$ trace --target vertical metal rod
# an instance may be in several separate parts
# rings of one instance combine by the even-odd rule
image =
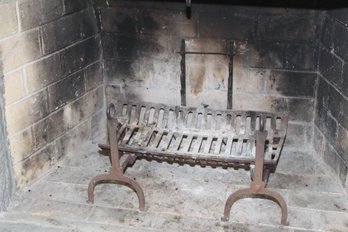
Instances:
[[[181,55],[181,60],[180,64],[181,68],[181,75],[180,79],[181,83],[181,92],[180,90],[181,96],[181,104],[182,106],[186,106],[186,61],[185,44],[185,40],[183,39],[182,38],[180,51]]]
[[[190,19],[191,17],[191,0],[186,0],[186,13],[187,19]]]
[[[122,173],[122,170],[120,164],[120,157],[119,152],[116,135],[116,131],[112,124],[112,123],[111,119],[108,119],[107,122],[107,128],[109,135],[110,142],[110,146],[111,166],[111,170],[115,173],[119,175],[123,174]]]
[[[229,54],[228,52],[229,60],[229,68],[228,85],[227,102],[227,109],[232,109],[233,99],[233,66],[234,48],[234,44],[232,43],[230,43],[229,48]]]
[[[255,167],[254,176],[253,185],[254,183],[256,188],[260,186],[261,188],[265,187],[265,184],[263,180],[264,164],[265,142],[266,144],[267,131],[261,130],[255,132],[256,142],[256,148]]]

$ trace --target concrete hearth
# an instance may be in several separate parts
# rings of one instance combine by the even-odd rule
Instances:
[[[0,214],[0,231],[7,231],[160,231],[282,231],[286,232],[313,231],[348,231],[348,198],[335,176],[330,173],[325,165],[317,159],[312,151],[302,147],[297,148],[285,147],[276,173],[270,176],[269,188],[278,191],[286,198],[289,208],[289,226],[280,226],[280,209],[273,201],[254,199],[242,199],[232,208],[230,222],[221,222],[221,218],[225,201],[230,193],[242,187],[248,186],[250,179],[249,172],[243,170],[202,168],[163,163],[151,162],[140,160],[127,170],[127,175],[137,180],[144,189],[146,200],[146,212],[137,211],[138,201],[134,192],[126,187],[111,184],[97,186],[95,194],[95,205],[86,204],[88,182],[94,176],[108,170],[110,164],[108,157],[99,154],[96,144],[86,143],[81,148],[79,152],[71,153],[58,164],[45,176],[17,194],[10,207],[8,212]],[[292,160],[297,159],[296,166]]]

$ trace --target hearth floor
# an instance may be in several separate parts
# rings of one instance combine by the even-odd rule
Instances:
[[[69,155],[53,168],[50,172],[22,191],[17,193],[8,211],[0,214],[0,231],[46,231],[173,231],[314,231],[348,231],[348,198],[345,191],[327,170],[323,164],[315,159],[312,152],[307,150],[284,148],[276,173],[271,175],[268,187],[280,192],[288,202],[290,226],[280,226],[280,209],[276,204],[268,200],[246,198],[238,201],[232,208],[230,222],[224,222],[220,220],[222,215],[225,202],[229,194],[240,188],[248,186],[249,180],[249,172],[242,170],[194,167],[140,160],[127,170],[127,175],[135,178],[144,189],[146,201],[146,209],[144,213],[137,210],[138,202],[134,192],[127,187],[109,184],[98,185],[95,192],[95,201],[93,205],[86,203],[88,182],[93,176],[106,172],[109,166],[108,157],[99,154],[96,144],[86,143],[81,147],[79,152]]]

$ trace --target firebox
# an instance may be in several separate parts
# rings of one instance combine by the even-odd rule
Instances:
[[[274,182],[270,182],[270,188],[281,189],[289,202],[290,227],[283,230],[291,231],[295,228],[319,230],[344,230],[348,227],[339,221],[335,227],[297,226],[296,219],[301,218],[302,207],[307,207],[314,212],[330,212],[329,218],[338,218],[331,211],[347,214],[348,162],[348,61],[348,7],[345,2],[320,0],[304,1],[217,1],[179,1],[67,0],[0,0],[0,106],[1,110],[0,119],[0,210],[17,208],[12,206],[20,204],[17,195],[34,193],[36,183],[39,187],[42,181],[59,183],[58,173],[69,176],[91,174],[65,192],[78,190],[86,194],[87,181],[97,173],[90,173],[84,169],[81,174],[73,174],[75,169],[85,165],[93,171],[103,171],[109,167],[101,161],[95,161],[96,167],[88,163],[100,156],[96,143],[107,141],[107,107],[123,98],[131,102],[152,102],[169,106],[176,105],[217,110],[229,108],[244,111],[259,111],[286,114],[289,119],[285,142]],[[213,171],[189,171],[185,165],[177,172],[168,165],[163,167],[163,177],[172,175],[189,186],[192,179],[211,180]],[[151,166],[141,164],[130,169],[141,179],[153,175]],[[332,208],[312,203],[297,203],[310,199],[325,199],[333,204]],[[167,227],[151,227],[143,217],[142,227],[162,230]],[[96,207],[91,206],[88,219],[99,210],[98,202]],[[243,217],[243,207],[237,206],[236,218]],[[191,210],[187,209],[182,217],[195,218]],[[200,185],[189,193],[200,195]],[[230,170],[241,179],[245,178],[239,171]],[[185,230],[189,227],[168,227],[172,230]],[[202,213],[198,218],[210,218],[209,214]],[[183,45],[187,53],[183,64]],[[60,188],[52,187],[52,191],[58,194]],[[216,189],[226,189],[216,182]],[[192,173],[183,178],[180,172]],[[156,208],[150,208],[150,212],[158,213]],[[235,186],[246,184],[232,181]],[[223,228],[223,224],[219,221],[216,226]],[[80,195],[81,200],[85,201],[86,195]],[[132,220],[128,224],[133,226],[137,223]],[[153,172],[162,172],[155,167]],[[121,204],[121,209],[130,206]],[[226,201],[224,194],[220,201]],[[65,189],[67,183],[60,184]],[[295,226],[291,227],[291,217]],[[227,170],[219,169],[220,174]]]

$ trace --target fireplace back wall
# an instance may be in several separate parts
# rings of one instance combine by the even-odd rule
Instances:
[[[187,51],[227,52],[229,44],[235,44],[233,102],[234,108],[273,111],[289,110],[291,120],[288,134],[287,145],[302,145],[311,143],[315,101],[315,91],[317,76],[318,41],[323,12],[302,9],[243,7],[229,5],[193,4],[191,20],[186,18],[185,4],[169,2],[125,1],[107,1],[97,0],[95,4],[101,29],[101,35],[103,51],[104,76],[107,103],[122,96],[135,100],[151,101],[177,105],[180,104],[180,54],[180,41],[185,38]],[[208,105],[213,108],[227,108],[228,57],[188,55],[186,65],[187,81],[187,104],[193,106]]]

